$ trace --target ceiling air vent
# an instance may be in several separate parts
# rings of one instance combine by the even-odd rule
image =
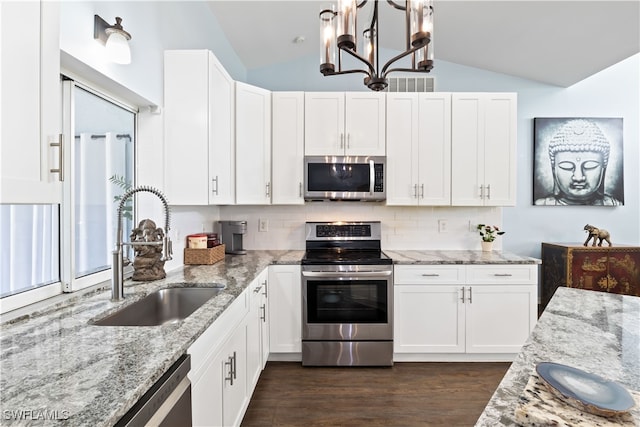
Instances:
[[[389,84],[386,90],[388,92],[434,92],[434,77],[388,77]]]

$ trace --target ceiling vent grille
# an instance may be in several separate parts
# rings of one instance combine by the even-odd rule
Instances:
[[[388,92],[434,92],[434,77],[388,77],[389,84],[386,90]]]

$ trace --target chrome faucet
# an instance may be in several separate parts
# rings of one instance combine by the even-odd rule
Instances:
[[[131,262],[128,258],[123,258],[123,246],[126,245],[134,246],[139,245],[162,245],[162,254],[161,261],[167,261],[172,259],[172,243],[169,237],[170,223],[170,212],[167,200],[163,194],[158,190],[149,186],[140,186],[129,190],[123,194],[118,207],[117,216],[117,230],[115,247],[112,253],[113,258],[112,269],[112,301],[119,301],[124,299],[123,277],[124,275],[123,270],[125,265],[127,265]],[[162,242],[123,242],[122,211],[127,200],[134,194],[139,192],[149,192],[159,197],[163,204],[165,211],[165,223],[164,236]]]

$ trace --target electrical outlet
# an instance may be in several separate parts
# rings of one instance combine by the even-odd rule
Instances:
[[[469,232],[474,232],[474,234],[477,230],[477,224],[471,220],[469,220],[468,224],[468,228]]]
[[[438,220],[438,231],[439,233],[443,233],[448,232],[448,221],[444,219],[440,219],[442,220]]]
[[[268,230],[268,226],[269,224],[267,219],[259,219],[258,230],[260,232],[267,232]]]

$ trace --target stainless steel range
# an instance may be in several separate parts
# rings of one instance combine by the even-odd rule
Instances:
[[[306,251],[302,261],[303,311],[302,328],[302,364],[306,366],[391,366],[393,362],[393,273],[392,260],[381,251],[381,222],[306,222]]]

